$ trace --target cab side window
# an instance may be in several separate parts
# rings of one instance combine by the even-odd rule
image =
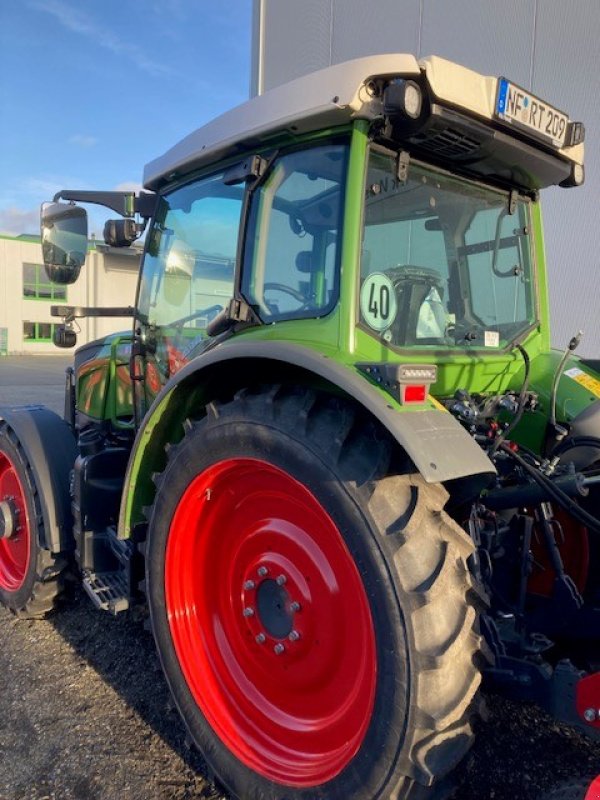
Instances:
[[[347,146],[339,144],[328,144],[283,155],[272,167],[269,175],[252,199],[243,272],[242,290],[246,300],[256,308],[262,320],[268,322],[276,320],[320,316],[331,310],[337,301],[345,174],[347,158]]]

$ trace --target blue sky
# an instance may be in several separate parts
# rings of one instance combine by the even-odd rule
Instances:
[[[86,0],[0,0],[0,233],[38,232],[40,204],[61,188],[82,189],[139,189],[143,166],[188,133],[249,96],[252,0]],[[102,217],[93,214],[92,228],[98,229]]]

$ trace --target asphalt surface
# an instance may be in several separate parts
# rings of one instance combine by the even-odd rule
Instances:
[[[17,620],[0,607],[0,800],[219,800],[225,797],[206,780],[203,760],[186,746],[183,727],[170,702],[152,639],[132,613],[122,614],[115,618],[94,609],[88,599],[76,588],[49,619],[35,622]],[[475,746],[459,770],[456,800],[542,800],[555,783],[600,773],[600,747],[567,726],[559,725],[534,707],[510,702],[498,697],[488,696],[488,720],[481,723]],[[0,358],[0,404],[47,403],[59,413],[62,408],[64,370],[71,359],[61,356]]]
[[[67,356],[61,354],[44,356],[14,356],[0,357],[0,405],[20,405],[40,402],[62,416],[64,407],[64,376],[66,367],[72,364],[73,360],[72,355]]]

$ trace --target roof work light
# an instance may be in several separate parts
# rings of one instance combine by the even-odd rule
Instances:
[[[398,79],[389,84],[385,91],[384,98],[384,113],[387,115],[396,115],[399,113],[410,119],[414,120],[418,119],[421,114],[423,103],[423,94],[420,86],[415,82],[410,80]]]

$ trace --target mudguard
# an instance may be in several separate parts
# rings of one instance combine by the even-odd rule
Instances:
[[[74,436],[69,426],[55,413],[43,406],[1,406],[0,411],[0,419],[4,420],[18,438],[31,467],[39,493],[44,522],[45,541],[40,541],[40,546],[54,553],[62,552],[73,548],[71,504],[69,488],[70,474],[77,456],[77,448]]]
[[[157,397],[145,418],[137,437],[128,465],[120,514],[119,535],[125,538],[129,536],[140,507],[149,501],[147,486],[137,486],[138,476],[147,482],[150,470],[163,469],[155,464],[144,466],[145,454],[150,453],[149,462],[157,459],[156,436],[158,423],[163,434],[174,426],[164,419],[182,422],[181,413],[191,413],[188,400],[190,386],[206,387],[201,402],[208,402],[218,395],[218,387],[226,380],[231,385],[245,386],[249,380],[277,382],[284,372],[289,380],[294,370],[298,370],[298,380],[305,382],[307,376],[317,385],[328,386],[351,397],[371,413],[389,432],[409,456],[427,482],[440,482],[473,475],[496,472],[495,467],[483,451],[462,426],[447,412],[433,408],[406,411],[391,396],[370,382],[354,368],[307,347],[282,342],[245,340],[225,344],[197,357],[178,372]]]

